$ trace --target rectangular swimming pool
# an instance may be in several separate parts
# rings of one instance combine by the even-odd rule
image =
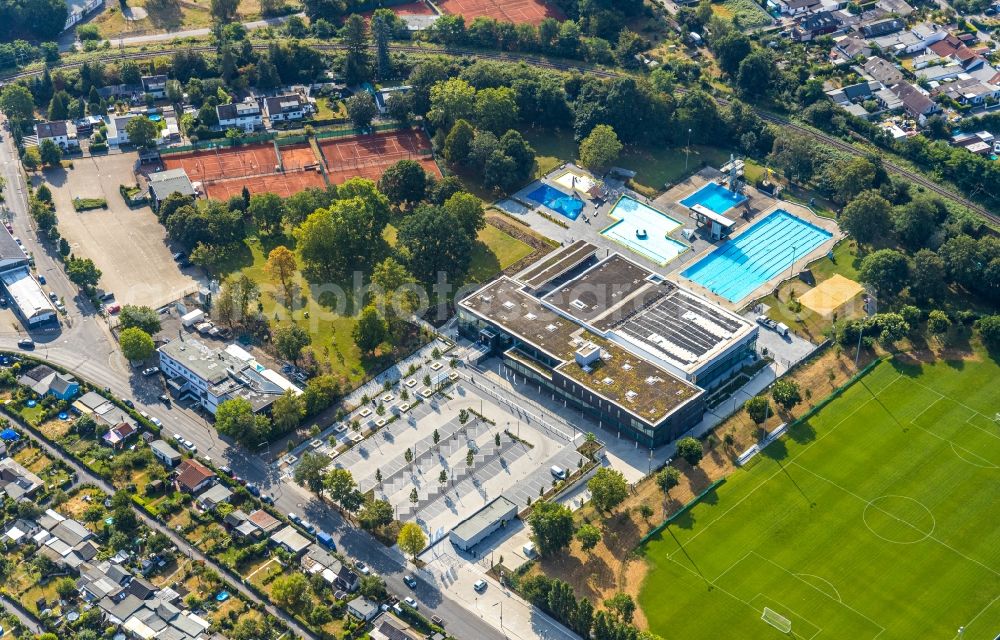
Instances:
[[[601,234],[618,242],[633,251],[661,265],[665,264],[687,249],[686,245],[666,235],[681,227],[681,223],[663,213],[627,196],[622,196],[608,215],[618,221],[601,231]]]
[[[680,201],[680,204],[690,208],[700,205],[720,215],[749,199],[745,195],[731,192],[728,188],[713,182],[709,182],[692,194]]]
[[[543,205],[572,220],[576,220],[584,207],[584,202],[546,184],[543,183],[527,195],[528,198]]]
[[[831,233],[797,217],[782,209],[778,209],[735,238],[724,243],[680,274],[732,302],[740,301],[762,285],[789,268],[794,261],[804,256],[832,237]]]

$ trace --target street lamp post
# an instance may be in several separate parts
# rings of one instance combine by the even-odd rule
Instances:
[[[691,130],[689,127],[688,132],[688,136],[686,149],[685,160],[685,173],[688,168],[688,164],[690,149]]]

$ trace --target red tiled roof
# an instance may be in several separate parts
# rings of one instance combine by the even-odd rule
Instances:
[[[185,459],[180,464],[177,481],[181,487],[190,491],[194,491],[201,483],[208,479],[215,477],[216,474],[200,463],[191,459]]]

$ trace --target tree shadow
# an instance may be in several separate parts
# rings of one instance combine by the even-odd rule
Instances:
[[[795,424],[787,430],[788,437],[798,444],[805,444],[815,440],[817,433],[809,421],[802,421]]]

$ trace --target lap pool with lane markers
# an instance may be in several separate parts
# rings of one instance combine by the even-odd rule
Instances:
[[[680,274],[733,303],[740,301],[759,287],[790,267],[795,260],[804,256],[832,237],[831,233],[782,209],[778,209],[735,238],[726,242]]]

